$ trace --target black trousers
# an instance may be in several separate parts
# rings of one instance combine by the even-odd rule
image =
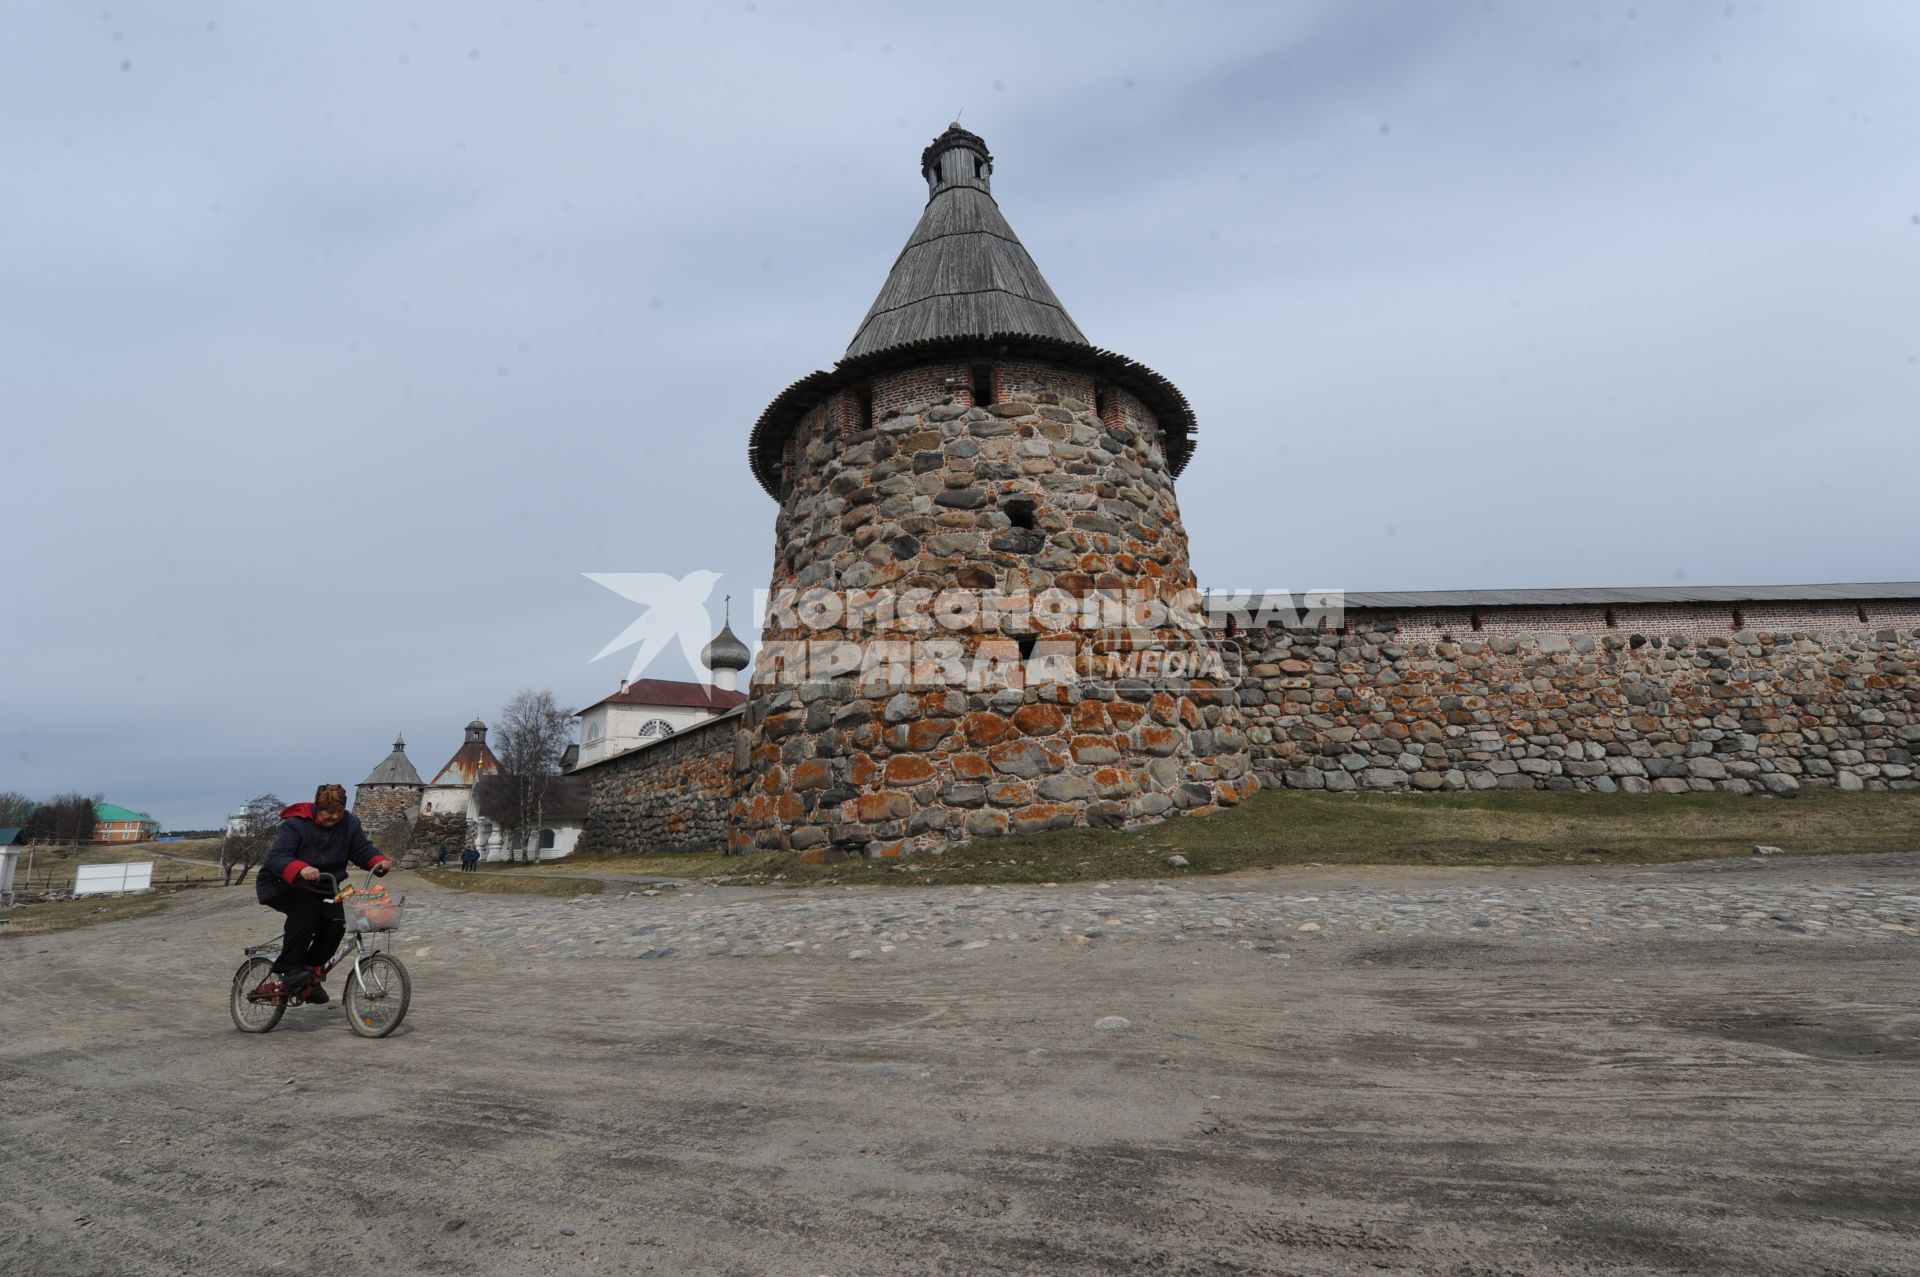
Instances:
[[[277,974],[305,967],[322,967],[332,956],[345,934],[343,906],[306,890],[296,888],[268,901],[269,906],[285,915],[283,947],[272,967]]]

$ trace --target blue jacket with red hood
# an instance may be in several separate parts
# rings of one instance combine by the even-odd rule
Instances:
[[[321,827],[313,819],[313,804],[304,802],[290,805],[281,812],[283,822],[269,850],[256,880],[256,896],[261,903],[270,902],[289,890],[305,890],[294,886],[302,867],[311,866],[323,873],[331,874],[343,884],[349,863],[366,870],[389,858],[370,842],[356,816],[348,812],[330,829]]]

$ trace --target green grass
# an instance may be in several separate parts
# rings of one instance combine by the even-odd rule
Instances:
[[[473,892],[524,894],[565,897],[601,893],[604,889],[604,883],[591,878],[576,878],[513,876],[491,873],[470,873],[446,869],[427,869],[418,871],[418,876],[434,885]]]
[[[1180,817],[1134,833],[1077,829],[977,841],[967,847],[892,861],[845,860],[805,865],[794,854],[601,856],[506,868],[504,873],[654,874],[741,883],[1032,882],[1195,875],[1299,865],[1452,865],[1507,866],[1667,862],[1748,854],[1753,843],[1775,844],[1791,855],[1920,850],[1920,793],[1841,794],[1814,790],[1786,800],[1716,794],[1648,795],[1500,791],[1445,795],[1334,794],[1268,789],[1235,809],[1200,817]],[[1174,871],[1165,862],[1174,853],[1186,857],[1191,867]]]

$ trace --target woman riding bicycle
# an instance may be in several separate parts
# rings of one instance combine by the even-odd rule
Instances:
[[[342,879],[349,863],[383,876],[394,863],[370,842],[356,817],[347,811],[344,786],[326,783],[318,788],[313,802],[290,805],[281,812],[283,821],[255,882],[258,901],[285,915],[284,942],[269,977],[252,992],[261,998],[297,994],[312,1004],[330,1000],[320,982],[324,967],[346,933],[342,905],[307,887],[326,873]]]

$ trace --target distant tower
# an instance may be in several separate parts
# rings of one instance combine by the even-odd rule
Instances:
[[[430,782],[424,793],[424,811],[430,814],[465,812],[472,788],[478,779],[498,772],[501,766],[487,743],[487,726],[477,718],[466,726],[462,745]]]
[[[921,154],[928,205],[841,362],[782,391],[754,425],[748,453],[757,479],[779,503],[772,588],[814,598],[880,590],[1046,598],[1074,610],[1100,594],[1174,599],[1195,586],[1172,482],[1192,453],[1193,411],[1171,382],[1129,358],[1093,347],[1060,303],[1000,211],[989,187],[994,161],[982,138],[954,124]],[[1237,708],[1217,677],[1175,677],[1151,668],[1120,679],[1090,632],[1052,632],[1037,620],[961,640],[968,658],[1030,657],[1041,645],[1076,676],[1029,679],[1025,686],[889,686],[866,666],[821,683],[783,681],[782,664],[794,642],[851,639],[869,658],[881,642],[928,637],[906,623],[802,624],[776,604],[765,623],[737,765],[730,840],[735,848],[837,849],[877,857],[985,836],[1082,824],[1133,826],[1172,811],[1230,805],[1255,788]],[[1192,645],[1192,635],[1135,632],[1115,647]]]
[[[702,651],[702,662],[713,672],[713,686],[726,691],[738,691],[738,673],[748,667],[751,657],[750,649],[730,630],[730,594],[724,603],[723,628]]]
[[[391,753],[356,787],[354,811],[371,840],[384,851],[396,856],[406,848],[411,826],[419,811],[424,784],[406,754],[403,735],[397,734]]]

